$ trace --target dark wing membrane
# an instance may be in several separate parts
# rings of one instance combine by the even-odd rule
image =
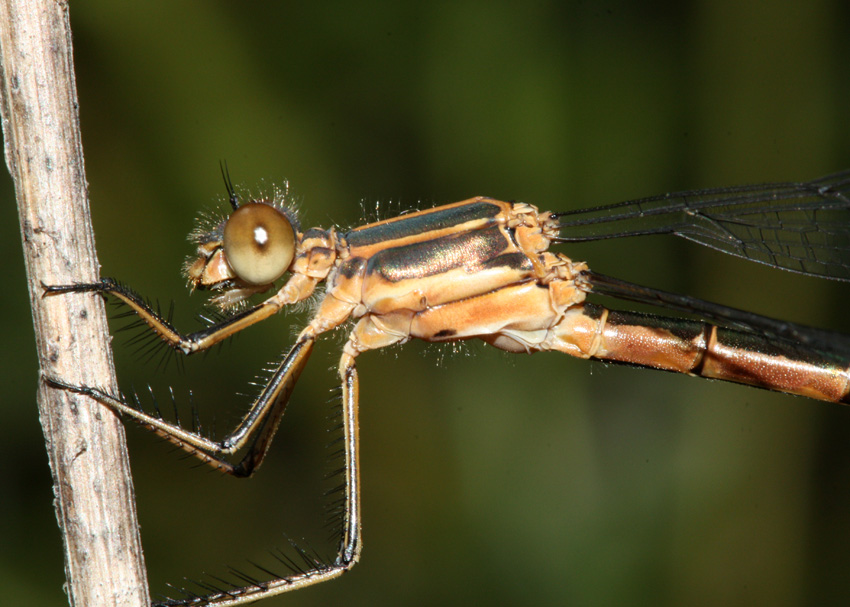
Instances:
[[[850,170],[808,182],[768,184],[681,192],[557,214],[561,230],[556,242],[577,242],[651,234],[673,234],[726,253],[775,267],[814,276],[850,281]]]
[[[838,362],[850,363],[850,335],[800,325],[705,301],[689,296],[664,291],[638,285],[590,271],[583,271],[576,282],[582,289],[592,293],[661,307],[667,310],[675,310],[691,314],[715,324],[784,341],[796,346],[803,346],[827,356]]]

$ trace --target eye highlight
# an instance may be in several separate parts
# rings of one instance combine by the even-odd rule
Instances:
[[[244,204],[235,211],[226,222],[223,235],[223,248],[228,263],[238,278],[251,285],[265,285],[276,281],[288,268],[293,259],[295,248],[295,235],[292,227],[285,215],[270,205],[255,202]]]

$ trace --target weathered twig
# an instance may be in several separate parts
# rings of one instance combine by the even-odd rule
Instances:
[[[53,0],[0,0],[0,104],[7,165],[15,184],[41,372],[74,383],[94,385],[116,392],[109,339],[102,302],[86,294],[43,299],[41,285],[96,280],[98,269],[89,214],[72,58],[71,36],[67,4]],[[63,535],[69,597],[72,606],[147,606],[149,602],[130,473],[121,423],[106,408],[86,398],[51,389],[39,381],[38,404],[54,482],[57,517]]]

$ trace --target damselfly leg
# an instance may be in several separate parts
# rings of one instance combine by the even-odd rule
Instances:
[[[53,378],[46,379],[53,386],[89,396],[131,418],[205,463],[223,472],[239,477],[250,476],[262,463],[298,379],[313,349],[316,337],[302,333],[277,368],[238,426],[221,441],[216,441],[146,412],[130,401],[93,387],[71,385]],[[360,521],[358,441],[358,378],[353,356],[344,354],[340,363],[339,373],[342,387],[342,452],[344,463],[344,483],[342,501],[341,533],[336,559],[329,563],[301,554],[313,567],[299,566],[293,574],[208,595],[201,599],[167,599],[160,605],[237,605],[253,601],[258,598],[282,593],[337,577],[352,567],[360,557]],[[116,295],[129,306],[172,346],[184,352],[180,345],[202,343],[200,347],[187,353],[201,351],[247,325],[238,322],[251,314],[240,315],[199,333],[183,336],[139,298],[109,280],[102,283],[69,287],[46,287],[47,294],[76,291],[91,291]],[[235,464],[226,458],[245,449],[245,455]]]

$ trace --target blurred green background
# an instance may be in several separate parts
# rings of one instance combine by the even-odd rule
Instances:
[[[206,0],[174,3],[73,2],[71,9],[84,145],[96,235],[104,275],[119,277],[149,297],[177,301],[179,326],[190,328],[204,297],[188,296],[178,269],[191,250],[185,239],[198,212],[224,196],[217,163],[224,158],[236,183],[258,190],[289,178],[305,225],[355,226],[378,201],[409,209],[481,195],[529,201],[543,209],[564,210],[681,189],[813,177],[849,167],[850,8],[839,0],[632,2],[243,3]],[[839,406],[680,376],[578,361],[560,355],[510,356],[476,344],[440,348],[415,344],[361,357],[361,427],[365,549],[362,562],[349,576],[263,605],[772,605],[836,604],[850,597],[850,412]],[[145,549],[154,593],[167,592],[165,583],[246,566],[246,558],[269,564],[268,549],[287,544],[283,534],[325,551],[323,516],[329,395],[342,335],[324,340],[299,386],[267,463],[255,479],[239,481],[206,472],[137,428],[128,430]],[[34,399],[37,371],[11,180],[0,175],[5,276],[0,457],[0,587],[5,605],[64,605],[61,544],[52,509],[51,485]],[[600,272],[796,321],[849,331],[848,287],[767,270],[669,239],[599,243],[569,249]],[[195,361],[173,381],[198,389],[201,413],[221,430],[245,411],[246,397],[219,398],[242,390],[258,368],[286,349],[305,314],[274,317],[214,355]],[[123,384],[168,386],[172,377],[143,362],[116,338]]]

